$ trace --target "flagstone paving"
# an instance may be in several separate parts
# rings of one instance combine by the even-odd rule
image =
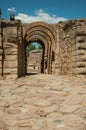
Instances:
[[[33,76],[28,76],[13,80],[7,79],[9,80],[1,80],[0,83],[0,130],[86,130],[86,78],[85,76],[81,76],[75,77],[70,76],[46,75],[31,75]]]

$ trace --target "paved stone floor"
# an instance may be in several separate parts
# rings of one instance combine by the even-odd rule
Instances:
[[[63,76],[43,75],[33,75],[31,76],[27,76],[16,80],[12,80],[8,79],[9,80],[1,80],[0,83],[0,130],[86,130],[86,78],[82,76],[75,77]]]

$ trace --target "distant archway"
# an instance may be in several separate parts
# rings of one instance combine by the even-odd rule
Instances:
[[[27,43],[26,50],[26,71],[27,75],[36,74],[41,73],[45,73],[46,66],[45,65],[45,58],[44,60],[45,55],[44,57],[45,51],[45,47],[43,42],[41,41],[37,41],[37,43],[34,39],[34,41],[30,41]]]

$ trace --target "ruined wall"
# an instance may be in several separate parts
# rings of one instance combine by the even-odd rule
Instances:
[[[83,19],[79,20],[72,20],[58,23],[56,27],[57,27],[59,38],[59,71],[60,69],[59,73],[62,74],[85,74],[86,72],[86,51],[85,53],[86,47],[86,19]],[[82,39],[84,40],[81,40]],[[82,42],[79,42],[80,41]]]
[[[4,79],[11,78],[16,78],[18,74],[17,70],[18,71],[17,67],[18,69],[18,52],[17,37],[17,26],[13,26],[15,25],[14,21],[13,23],[9,23],[11,22],[4,20],[6,21],[2,20],[4,21],[0,21],[1,24],[0,29],[0,77],[3,77]]]
[[[70,20],[62,22],[60,22],[57,24],[47,25],[49,24],[39,22],[37,23],[35,23],[35,25],[37,24],[37,29],[42,29],[46,30],[48,28],[47,33],[45,30],[45,33],[40,31],[36,31],[33,26],[33,31],[40,34],[34,36],[34,33],[31,32],[32,38],[30,35],[31,39],[32,40],[38,38],[38,40],[43,40],[44,43],[46,48],[46,51],[48,55],[47,59],[48,61],[48,65],[50,65],[51,70],[52,74],[86,74],[86,19],[81,19],[77,20]],[[2,20],[1,22],[0,20],[0,76],[4,77],[5,78],[12,77],[16,77],[20,76],[25,75],[26,63],[25,50],[25,46],[23,41],[25,40],[24,37],[25,32],[28,29],[29,25],[22,29],[23,25],[22,23],[20,27],[20,25],[18,21],[12,21],[10,22]],[[43,37],[44,38],[40,39],[39,35]],[[27,32],[27,36],[29,36],[29,32]],[[34,25],[34,24],[34,23],[31,24]],[[40,24],[40,28],[39,26]],[[47,48],[46,46],[47,44]]]
[[[18,52],[17,53],[18,47],[16,43],[17,31],[16,27],[10,28],[12,27],[4,27],[3,30],[3,56],[4,54],[3,61],[3,74],[4,78],[12,78],[10,77],[14,78],[17,77],[17,70],[18,62],[17,58]]]

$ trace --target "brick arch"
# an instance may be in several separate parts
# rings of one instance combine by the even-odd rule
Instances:
[[[26,35],[26,37],[32,33],[33,31],[35,35],[35,32],[37,35],[37,33],[41,35],[41,33],[43,33],[47,36],[45,37],[49,37],[52,42],[54,41],[54,38],[52,34],[49,30],[47,30],[43,27],[39,26],[41,27],[37,27],[36,25],[36,27],[29,30],[28,31]]]
[[[48,37],[46,37],[45,33],[41,32],[37,33],[37,34],[33,32],[25,39],[28,41],[31,39],[32,41],[34,39],[36,41],[40,41],[40,40],[44,43],[46,50],[47,48],[46,47],[50,44],[53,44],[51,42],[52,42],[50,38],[51,37],[46,36]],[[35,35],[34,36],[34,34],[35,34]],[[50,43],[49,42],[50,40]]]
[[[27,42],[31,36],[41,36],[48,41],[51,41],[52,44],[52,41],[50,37],[46,32],[42,31],[38,32],[40,31],[33,31],[29,32],[29,33],[26,38]]]
[[[53,27],[48,24],[43,22],[34,22],[30,24],[28,24],[28,28],[26,24],[26,28],[25,31],[26,29],[25,33],[28,33],[28,31],[36,27],[41,27],[47,30],[49,30],[52,35],[55,41],[56,37],[56,34],[54,28],[51,28]]]
[[[51,73],[51,68],[52,68],[51,66],[52,62],[51,58],[52,60],[52,52],[56,51],[55,50],[56,37],[56,33],[53,27],[50,25],[46,23],[42,22],[33,22],[33,23],[25,25],[23,29],[24,29],[24,41],[27,41],[23,43],[26,44],[30,42],[28,41],[41,41],[43,42],[45,47],[45,51],[47,54],[47,65],[48,73]]]
[[[56,36],[56,32],[52,26],[46,23],[42,22],[33,22],[33,23],[25,25],[24,28],[24,36],[25,40],[28,36],[29,38],[29,35],[31,35],[33,31],[34,35],[36,33],[37,35],[37,32],[43,33],[42,32],[46,35],[47,39],[51,38],[50,39],[51,43],[51,47],[53,51],[55,50]],[[40,33],[40,35],[41,35],[41,34]]]

